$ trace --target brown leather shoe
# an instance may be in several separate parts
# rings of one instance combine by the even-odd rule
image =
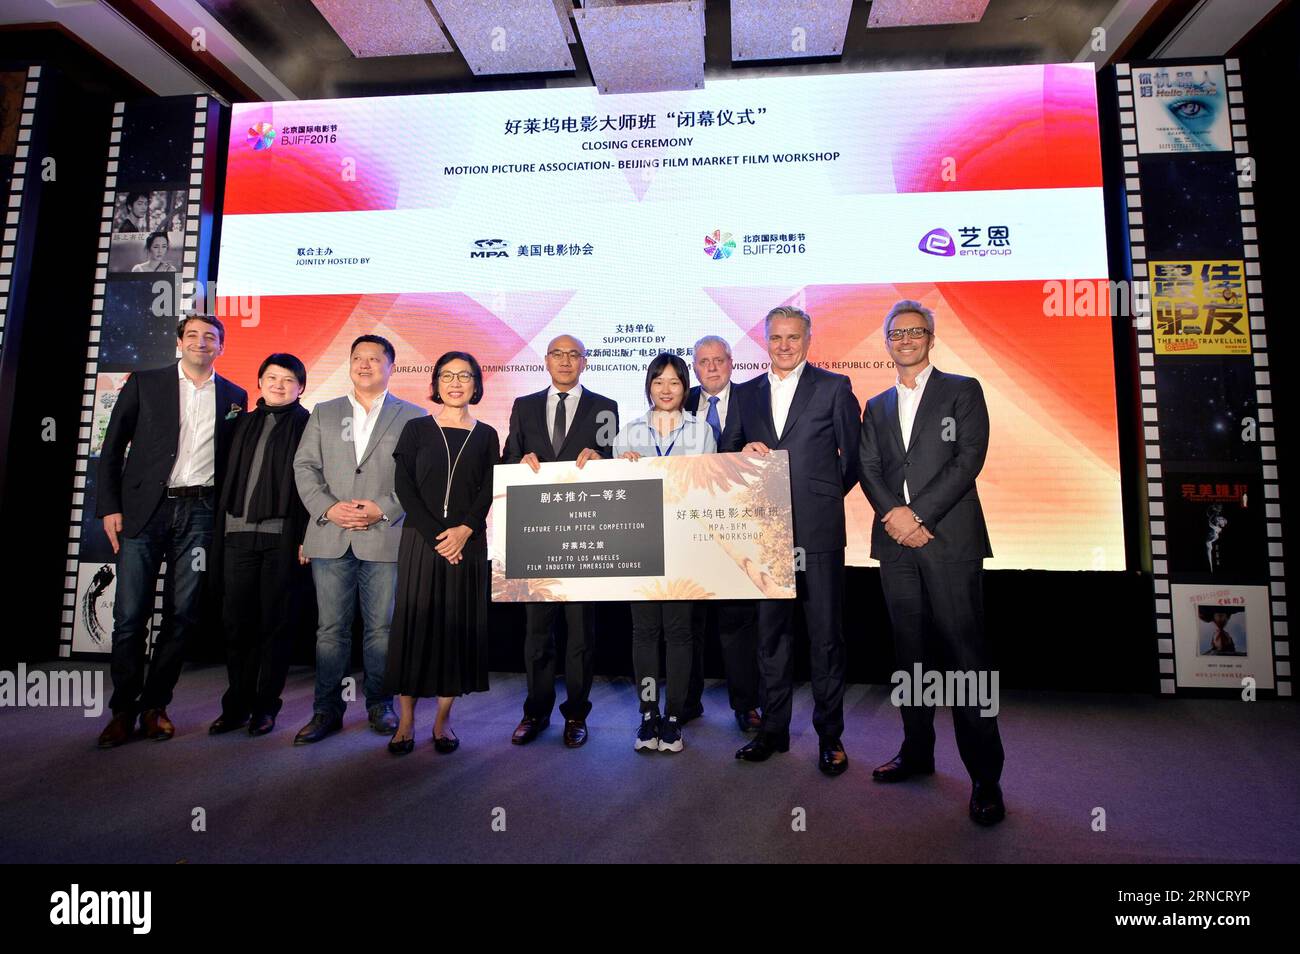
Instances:
[[[109,723],[101,733],[98,739],[98,748],[110,748],[119,746],[128,741],[136,720],[133,714],[125,712],[114,714]]]
[[[549,726],[549,718],[540,718],[525,716],[514,730],[511,741],[514,745],[524,745],[534,740],[543,730]]]
[[[585,720],[566,719],[563,737],[565,745],[570,748],[576,748],[584,745],[588,737],[588,732]]]
[[[144,710],[141,715],[141,727],[146,738],[153,740],[168,740],[174,735],[175,727],[166,712],[165,708]]]

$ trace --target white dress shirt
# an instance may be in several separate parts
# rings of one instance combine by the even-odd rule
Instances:
[[[554,433],[554,427],[557,410],[560,404],[558,389],[553,385],[548,388],[546,408],[547,439],[551,438]],[[564,402],[565,410],[565,437],[572,425],[578,403],[584,390],[580,384],[575,384],[575,386],[567,392],[569,396]]]
[[[909,447],[915,416],[934,365],[927,365],[925,369],[917,375],[915,387],[910,388],[902,383],[901,376],[896,382],[895,388],[897,392],[899,420],[903,443],[905,449]],[[910,493],[905,477],[904,484],[904,500],[910,504]]]
[[[381,412],[388,393],[387,389],[372,401],[371,408],[369,412],[361,405],[356,396],[355,389],[350,389],[347,396],[353,410],[352,431],[356,461],[359,466],[365,453],[372,432]]]
[[[168,487],[213,486],[215,470],[215,424],[217,411],[215,373],[211,372],[203,384],[195,386],[185,374],[182,362],[178,361],[179,432],[176,458],[168,480]]]
[[[718,397],[717,410],[720,429],[725,431],[730,396],[732,389],[732,384],[729,380],[725,387],[715,396]],[[710,394],[701,386],[699,402],[697,408],[696,415],[702,422],[707,418]]]
[[[779,440],[782,437],[788,413],[798,386],[799,380],[807,364],[806,359],[798,364],[784,379],[778,377],[773,370],[767,373],[771,389],[772,416],[776,434]]]

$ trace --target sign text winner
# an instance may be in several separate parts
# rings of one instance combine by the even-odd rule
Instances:
[[[507,487],[507,578],[518,579],[578,577],[663,576],[664,568],[663,486],[660,478],[574,484],[518,485]]]

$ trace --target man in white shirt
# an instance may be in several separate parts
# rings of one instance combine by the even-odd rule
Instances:
[[[711,624],[717,628],[730,706],[741,732],[756,732],[761,726],[761,692],[757,652],[756,603],[751,600],[717,601],[697,601],[693,620],[694,662],[685,711],[685,722],[703,715],[704,662],[706,634]],[[708,335],[696,342],[693,349],[693,369],[699,384],[690,389],[684,408],[712,427],[716,445],[722,447],[724,436],[734,432],[738,424],[738,415],[731,414],[733,361],[730,344],[720,336]]]
[[[96,512],[117,558],[112,647],[113,717],[99,738],[100,747],[112,748],[129,740],[138,716],[145,736],[158,740],[170,739],[176,729],[166,712],[183,663],[185,643],[198,627],[203,584],[208,572],[214,510],[235,421],[246,410],[247,392],[215,373],[214,365],[224,348],[224,327],[217,317],[191,314],[178,323],[177,342],[181,357],[176,365],[131,373],[114,406],[99,459]],[[167,564],[165,609],[146,672],[145,647],[146,630],[154,608],[155,582],[163,562]]]

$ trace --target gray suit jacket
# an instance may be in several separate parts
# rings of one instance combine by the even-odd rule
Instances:
[[[302,548],[308,558],[337,558],[343,556],[350,545],[359,559],[381,562],[397,562],[404,510],[396,495],[394,451],[406,421],[427,415],[425,409],[387,394],[359,466],[351,438],[352,405],[346,396],[315,405],[294,458],[294,473],[297,489],[310,518]],[[363,531],[346,530],[327,520],[323,526],[317,520],[340,500],[372,499],[388,518]]]

